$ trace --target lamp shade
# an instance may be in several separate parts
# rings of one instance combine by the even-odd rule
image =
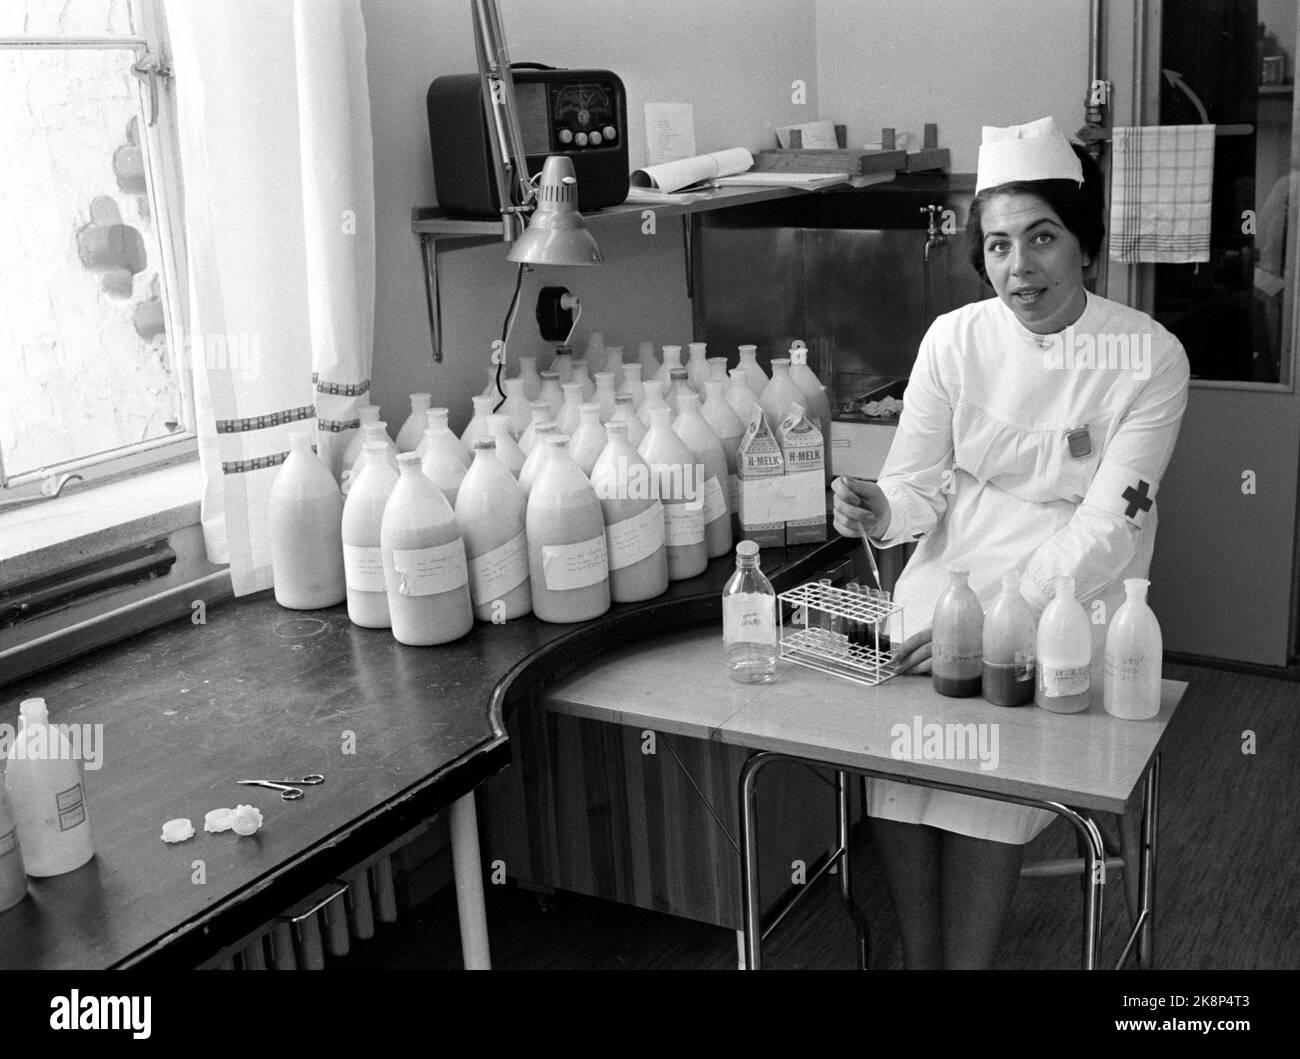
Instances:
[[[523,264],[576,266],[595,265],[603,262],[603,256],[577,208],[577,183],[572,160],[562,156],[549,156],[544,163],[537,198],[538,204],[523,235],[514,242],[507,256],[510,261]]]

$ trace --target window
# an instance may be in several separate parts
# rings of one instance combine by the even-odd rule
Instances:
[[[0,280],[0,505],[47,494],[60,476],[70,474],[91,481],[194,455],[193,407],[186,351],[172,348],[168,334],[183,334],[180,298],[184,257],[171,95],[162,45],[161,0],[8,0],[0,9]]]

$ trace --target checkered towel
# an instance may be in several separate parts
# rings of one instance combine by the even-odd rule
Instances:
[[[1128,263],[1149,262],[1181,263],[1209,261],[1215,128],[1212,124],[1114,128],[1113,133],[1114,156],[1110,224],[1110,257]]]

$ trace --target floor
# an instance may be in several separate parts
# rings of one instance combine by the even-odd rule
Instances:
[[[1166,666],[1165,677],[1193,681],[1162,757],[1162,803],[1157,890],[1157,967],[1168,969],[1300,969],[1300,685],[1281,680],[1184,666]],[[557,894],[545,901],[513,886],[488,887],[487,901],[494,967],[524,969],[728,969],[737,964],[736,934],[720,928],[572,894]],[[1018,889],[997,963],[1007,969],[1077,968],[1081,935],[1081,893],[1076,879],[1023,879]],[[337,965],[350,968],[453,968],[461,966],[454,900],[448,889],[394,925],[386,926]],[[764,948],[766,966],[776,968],[851,968],[856,960],[852,929],[832,881],[825,881],[785,921]],[[901,967],[901,948],[867,825],[855,831],[855,893],[871,925],[874,969]],[[1127,929],[1122,887],[1111,884],[1105,894],[1103,950],[1114,963]],[[1073,835],[1058,821],[1029,846],[1027,860],[1075,855]]]

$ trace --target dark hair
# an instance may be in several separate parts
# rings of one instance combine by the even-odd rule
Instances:
[[[981,217],[984,206],[995,196],[1014,193],[1030,194],[1042,200],[1055,212],[1065,226],[1078,240],[1082,249],[1093,261],[1097,260],[1105,233],[1105,208],[1102,176],[1098,165],[1082,146],[1070,144],[1082,164],[1083,182],[1081,186],[1067,179],[1010,182],[980,191],[972,202],[966,227],[969,261],[982,280],[988,281],[984,263],[984,234]]]

